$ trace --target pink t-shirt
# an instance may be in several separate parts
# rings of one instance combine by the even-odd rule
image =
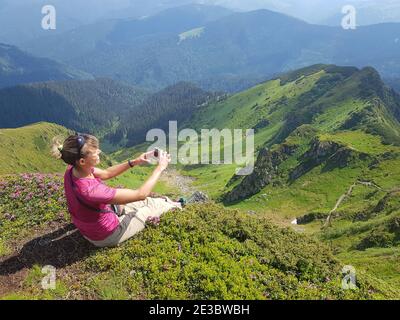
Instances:
[[[116,190],[105,185],[100,178],[90,179],[92,178],[77,178],[71,174],[73,167],[69,165],[64,175],[64,187],[69,211],[71,215],[73,224],[78,228],[82,235],[91,240],[96,241],[100,241],[105,239],[115,231],[119,224],[118,218],[109,204],[115,196]],[[85,206],[81,202],[91,207],[98,208],[106,212],[98,212]],[[71,180],[71,176],[74,181],[75,187],[75,192],[72,187]],[[74,193],[79,193],[79,201]],[[92,174],[94,169],[93,167]]]

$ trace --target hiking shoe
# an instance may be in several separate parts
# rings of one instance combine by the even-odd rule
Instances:
[[[176,202],[180,202],[182,207],[182,208],[186,206],[187,202],[187,199],[183,197],[182,197]]]

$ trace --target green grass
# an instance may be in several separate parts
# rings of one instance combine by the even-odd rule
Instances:
[[[301,78],[297,83],[294,81],[281,86],[279,80],[272,80],[254,87],[246,91],[232,96],[223,102],[212,104],[199,112],[194,118],[190,120],[190,124],[194,129],[203,128],[228,128],[245,129],[254,127],[257,123],[263,119],[268,119],[273,127],[278,128],[285,115],[290,109],[300,95],[310,90],[320,78],[324,76],[324,71],[319,71],[310,76]],[[281,103],[284,99],[284,104]]]
[[[345,101],[340,101],[340,103],[335,102],[331,104],[329,102],[325,102],[329,107],[325,109],[323,113],[319,115],[314,119],[315,127],[321,130],[328,131],[333,131],[339,129],[348,119],[352,112],[358,111],[364,108],[366,105],[365,101],[352,99]]]
[[[69,291],[69,289],[66,284],[62,281],[56,279],[55,284],[55,288],[43,288],[42,283],[43,278],[47,276],[46,270],[42,269],[44,266],[34,265],[29,271],[21,286],[22,287],[19,291],[10,293],[4,296],[0,297],[0,300],[59,300],[66,299]]]
[[[193,185],[194,188],[202,191],[207,193],[212,199],[217,199],[225,190],[226,192],[225,185],[230,179],[234,173],[237,166],[234,164],[223,164],[219,165],[215,165],[187,166],[181,169],[181,174],[189,176],[195,178]]]
[[[59,135],[64,136],[68,136],[69,131],[63,127],[49,123],[42,122],[15,129],[0,129],[0,161],[2,164],[0,167],[0,175],[4,174],[13,173],[39,172],[44,173],[60,172],[66,167],[63,163],[50,157],[50,147],[52,138]]]
[[[377,278],[383,280],[398,291],[400,287],[400,278],[396,275],[400,273],[400,253],[399,248],[395,247],[396,248],[371,248],[362,252],[354,250],[337,255],[338,258],[345,263],[351,263],[356,269],[362,270],[373,275]]]
[[[288,224],[295,218],[313,212],[329,213],[341,195],[358,179],[375,182],[384,189],[382,192],[370,187],[362,186],[355,187],[351,196],[342,203],[338,210],[339,218],[333,218],[333,227],[326,231],[322,232],[323,221],[318,221],[296,228],[307,234],[333,245],[338,254],[338,258],[349,264],[353,264],[358,268],[386,283],[389,289],[396,291],[396,286],[391,284],[400,281],[396,267],[397,257],[382,259],[382,265],[378,266],[379,257],[372,257],[366,252],[356,252],[358,258],[353,260],[354,246],[361,242],[372,231],[385,225],[393,216],[379,215],[367,221],[353,222],[353,217],[374,207],[387,194],[384,190],[390,190],[397,187],[400,180],[400,159],[382,158],[384,154],[394,155],[400,151],[398,147],[382,144],[380,137],[358,131],[345,131],[334,133],[321,133],[317,134],[320,140],[334,142],[352,150],[357,154],[367,154],[378,159],[376,166],[368,167],[372,159],[357,160],[344,168],[325,169],[325,163],[321,164],[294,181],[290,183],[283,179],[281,185],[268,185],[255,195],[229,207],[238,209],[245,212],[254,211],[260,216],[266,216],[276,221]],[[307,140],[292,135],[285,143],[300,145],[297,152],[287,160],[281,163],[280,169],[284,176],[298,165],[300,157],[307,149]],[[222,195],[217,191],[224,192],[228,191],[222,187],[230,177],[226,176],[221,180],[212,184],[213,196],[217,198]],[[212,171],[212,167],[205,169],[203,178],[201,169],[197,170],[197,174],[206,184],[210,177],[207,173]],[[213,174],[216,178],[221,170],[214,168]],[[393,212],[394,217],[400,210],[400,206]],[[386,248],[375,248],[376,253]],[[370,267],[362,268],[362,262]],[[333,239],[328,234],[334,235]]]
[[[197,38],[195,37],[200,37],[203,33],[205,28],[203,27],[199,27],[201,28],[196,28],[179,34],[179,43],[188,39]]]
[[[395,152],[398,153],[400,152],[400,148],[395,146],[390,146],[382,144],[380,136],[368,134],[360,130],[354,131],[343,131],[332,134],[327,133],[319,135],[322,141],[333,141],[345,146],[353,149],[358,152],[369,153],[367,154],[377,155],[385,153],[391,153]]]
[[[272,227],[266,220],[245,215],[235,211],[229,211],[214,205],[206,206],[193,206],[180,213],[178,219],[175,214],[167,214],[159,227],[151,228],[120,248],[99,252],[88,260],[88,270],[96,268],[102,283],[112,280],[114,291],[107,296],[112,297],[122,292],[132,298],[143,297],[149,299],[282,299],[361,298],[366,292],[362,289],[352,293],[341,289],[337,271],[340,267],[325,247],[293,232]],[[121,270],[118,275],[110,270]],[[98,285],[94,285],[92,289],[98,291]],[[364,287],[362,277],[359,286]],[[144,245],[152,242],[152,246]]]

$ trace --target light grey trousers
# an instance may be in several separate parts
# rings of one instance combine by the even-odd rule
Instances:
[[[146,220],[150,217],[159,217],[164,213],[174,208],[182,209],[179,203],[173,201],[167,197],[163,198],[155,198],[147,197],[145,200],[133,202],[125,205],[125,214],[119,217],[120,224],[114,232],[110,236],[103,240],[99,241],[95,241],[88,239],[86,239],[98,247],[110,247],[117,246],[144,229],[146,224]]]

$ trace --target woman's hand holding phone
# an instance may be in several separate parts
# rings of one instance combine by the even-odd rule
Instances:
[[[171,161],[171,156],[165,151],[161,151],[161,150],[159,151],[158,160],[159,160],[158,164],[158,168],[162,171],[164,171],[168,166]]]

